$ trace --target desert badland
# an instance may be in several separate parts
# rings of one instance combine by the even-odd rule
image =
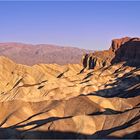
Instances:
[[[33,48],[29,45],[22,49],[23,44],[3,43],[0,44],[0,111],[0,138],[17,138],[21,139],[46,138],[50,139],[55,138],[59,138],[63,139],[68,138],[73,138],[78,139],[82,138],[86,139],[99,138],[140,138],[140,38],[136,38],[124,37],[124,38],[112,40],[111,46],[108,50],[102,51],[89,52],[84,50],[84,54],[82,57],[83,50],[72,48],[63,48],[55,47],[55,52],[56,56],[51,57],[48,51],[44,52],[44,46],[37,47],[37,49],[33,51],[28,51]],[[66,56],[61,57],[63,52]],[[46,59],[48,55],[50,59]],[[49,45],[46,50],[49,50]],[[67,55],[70,52],[68,56]]]

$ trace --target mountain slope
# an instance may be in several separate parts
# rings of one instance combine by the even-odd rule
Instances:
[[[82,49],[71,47],[63,47],[52,45],[47,45],[43,44],[37,45],[24,44],[20,43],[0,43],[0,54],[1,56],[5,56],[15,61],[16,62],[21,64],[32,65],[39,63],[55,63],[60,64],[75,63],[79,63],[81,60],[82,54],[85,52],[89,52],[89,51]]]

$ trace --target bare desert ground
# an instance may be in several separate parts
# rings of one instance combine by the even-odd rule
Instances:
[[[69,138],[115,138],[140,138],[140,60],[140,38],[127,38],[117,39],[113,40],[111,46],[108,50],[85,54],[82,59],[82,64],[80,61],[76,64],[66,64],[62,65],[56,64],[36,64],[32,66],[22,65],[24,64],[18,64],[11,60],[7,57],[3,56],[0,57],[0,132],[0,138],[19,138],[23,139],[27,138],[31,139],[36,138],[62,138],[60,139]]]

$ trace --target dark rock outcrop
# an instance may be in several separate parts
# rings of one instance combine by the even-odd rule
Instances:
[[[121,44],[117,50],[115,52],[115,56],[112,60],[111,62],[112,64],[121,62],[125,61],[126,63],[126,65],[135,66],[140,66],[140,38],[130,38],[129,40]]]
[[[96,69],[101,68],[107,65],[109,64],[107,64],[108,62],[100,57],[96,56],[93,54],[85,54],[84,56],[83,54],[82,61],[83,67],[89,69]]]
[[[111,47],[110,46],[109,50],[99,51],[97,51],[91,54],[88,54],[84,55],[82,61],[84,68],[93,69],[99,69],[105,66],[110,66],[108,65],[122,62],[125,62],[126,65],[132,66],[136,66],[136,67],[140,66],[140,38],[136,38],[124,37],[125,38],[117,39],[112,40]]]

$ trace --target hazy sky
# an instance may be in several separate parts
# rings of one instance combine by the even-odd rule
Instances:
[[[0,42],[18,42],[39,44],[40,43],[54,44],[70,46],[91,49],[95,50],[100,49],[105,49],[109,47],[112,38],[119,38],[125,36],[135,36],[140,37],[140,1],[134,1],[136,2],[128,1],[111,1],[101,1],[80,1],[68,1],[56,1],[29,2],[26,1],[22,2],[0,2]]]

